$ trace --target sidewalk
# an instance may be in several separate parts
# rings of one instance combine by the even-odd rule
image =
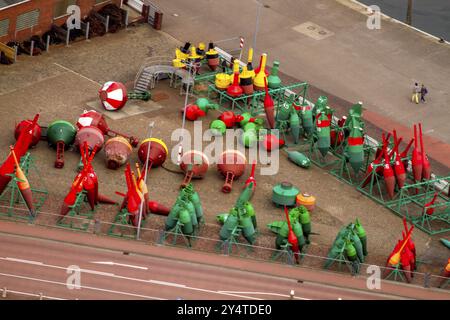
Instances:
[[[175,259],[185,261],[235,269],[293,279],[319,284],[356,290],[366,290],[366,279],[362,277],[354,277],[317,270],[313,270],[233,257],[194,251],[187,249],[164,246],[155,246],[132,240],[125,240],[87,234],[75,233],[76,236],[68,230],[49,229],[33,225],[28,225],[11,222],[0,221],[0,233],[43,239],[85,246],[96,249],[106,249],[125,252],[133,254],[154,256],[167,259]],[[434,289],[428,289],[399,283],[383,281],[382,288],[376,293],[393,295],[415,299],[450,299],[450,294],[442,290]]]

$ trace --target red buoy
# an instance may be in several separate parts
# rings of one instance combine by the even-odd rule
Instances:
[[[389,155],[387,151],[386,144],[384,150],[385,160],[383,174],[387,191],[389,197],[391,200],[394,196],[395,183],[396,183],[395,179],[394,172],[390,163],[390,159]]]
[[[268,91],[267,82],[266,78],[264,78],[265,91],[264,106],[267,121],[269,125],[269,128],[274,129],[275,127],[275,116],[274,103]]]
[[[422,176],[424,180],[429,180],[431,177],[431,168],[429,160],[425,152],[423,143],[423,139],[422,126],[420,122],[419,125],[420,145],[421,149],[422,161],[423,166],[422,167]]]
[[[406,178],[406,172],[403,163],[400,158],[398,148],[402,140],[402,138],[401,137],[398,141],[397,138],[396,132],[394,129],[394,141],[395,145],[394,147],[395,157],[395,161],[394,170],[397,181],[399,188],[403,188]]]
[[[423,164],[422,157],[418,149],[417,142],[417,129],[415,124],[414,126],[414,147],[412,155],[412,168],[415,182],[418,183],[420,182],[422,178]]]
[[[36,146],[40,140],[42,131],[40,126],[37,123],[33,124],[33,120],[23,120],[17,124],[15,128],[15,132],[14,133],[16,141],[23,130],[25,130],[30,127],[30,124],[32,127],[32,140],[30,146],[31,147]]]
[[[227,150],[221,154],[219,162],[217,165],[219,171],[225,178],[225,182],[221,190],[225,193],[231,192],[233,180],[241,176],[245,172],[246,158],[242,153],[237,150]]]

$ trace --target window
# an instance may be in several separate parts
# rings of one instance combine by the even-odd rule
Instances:
[[[37,9],[32,11],[25,13],[22,14],[17,17],[16,27],[16,31],[18,31],[30,28],[37,25],[39,20],[39,16],[40,12],[39,9]]]
[[[54,7],[54,12],[53,17],[55,18],[67,15],[67,10],[68,6],[77,4],[77,0],[57,0]]]
[[[9,24],[9,19],[3,19],[5,20],[0,20],[0,37],[8,34]]]

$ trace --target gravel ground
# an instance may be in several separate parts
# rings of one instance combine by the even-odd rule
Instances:
[[[172,55],[174,46],[179,42],[163,33],[155,31],[143,25],[86,42],[82,41],[72,44],[70,48],[52,47],[50,53],[37,57],[22,57],[17,64],[0,68],[0,157],[6,157],[8,146],[14,142],[12,133],[14,124],[26,117],[30,118],[37,112],[41,113],[40,124],[45,125],[56,119],[63,119],[75,123],[79,114],[87,107],[86,103],[97,99],[97,92],[101,83],[110,80],[120,81],[130,86],[143,60],[149,56]],[[325,171],[315,166],[307,170],[297,167],[281,153],[279,174],[272,176],[262,176],[257,172],[257,191],[252,201],[255,208],[260,229],[256,244],[273,248],[275,238],[264,226],[274,220],[282,220],[284,215],[282,210],[274,206],[271,201],[272,187],[281,181],[290,181],[303,192],[308,192],[317,198],[316,210],[312,214],[313,231],[318,235],[312,235],[308,253],[325,255],[340,228],[359,217],[368,235],[368,263],[383,264],[403,230],[402,221],[390,211],[367,198],[352,187],[338,180]],[[142,138],[146,137],[148,121],[156,121],[153,135],[166,141],[170,150],[176,144],[170,140],[172,131],[180,127],[181,119],[179,111],[184,98],[179,95],[179,89],[169,88],[167,81],[162,81],[151,93],[168,97],[158,102],[163,108],[120,120],[106,118],[110,127]],[[74,151],[68,151],[65,155],[66,165],[61,171],[53,167],[55,152],[47,147],[46,142],[42,142],[31,151],[41,175],[41,180],[30,181],[32,185],[45,184],[49,191],[49,197],[41,211],[57,213],[75,174],[80,155]],[[219,192],[224,180],[213,165],[204,179],[194,181],[195,189],[199,192],[205,212],[206,222],[199,235],[218,239],[219,226],[215,221],[215,216],[230,209],[238,196],[248,173],[234,182],[234,189],[229,195]],[[159,168],[153,168],[149,177],[148,182],[151,199],[170,207],[175,201],[182,176]],[[439,236],[429,236],[417,229],[413,235],[419,257],[427,263],[419,271],[431,270],[438,273],[448,257],[448,250],[438,243]],[[125,192],[125,179],[122,169],[115,171],[106,169],[104,154],[102,150],[94,159],[93,164],[99,178],[101,193],[120,201],[115,191]],[[112,222],[118,209],[111,205],[100,205],[95,214],[96,219]],[[164,219],[153,215],[146,224],[147,228],[158,229],[163,226]],[[217,116],[219,112],[210,112],[203,122],[204,129]],[[142,107],[150,106],[152,102],[132,102]],[[42,223],[52,223],[51,219],[41,214]],[[208,245],[199,241],[195,248],[206,249]],[[137,152],[131,155],[131,163],[137,162]],[[319,93],[313,87],[312,92],[313,99]],[[166,162],[167,167],[177,170],[172,163]],[[187,122],[187,128],[192,130],[193,123]],[[330,102],[338,104],[337,100],[330,96]]]

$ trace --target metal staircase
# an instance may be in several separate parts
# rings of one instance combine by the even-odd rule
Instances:
[[[136,76],[134,87],[135,92],[145,92],[155,87],[155,85],[159,79],[160,75],[165,75],[171,80],[170,85],[172,86],[177,77],[183,77],[184,70],[176,69],[172,64],[172,57],[166,56],[159,56],[155,57],[152,57],[145,60]]]

